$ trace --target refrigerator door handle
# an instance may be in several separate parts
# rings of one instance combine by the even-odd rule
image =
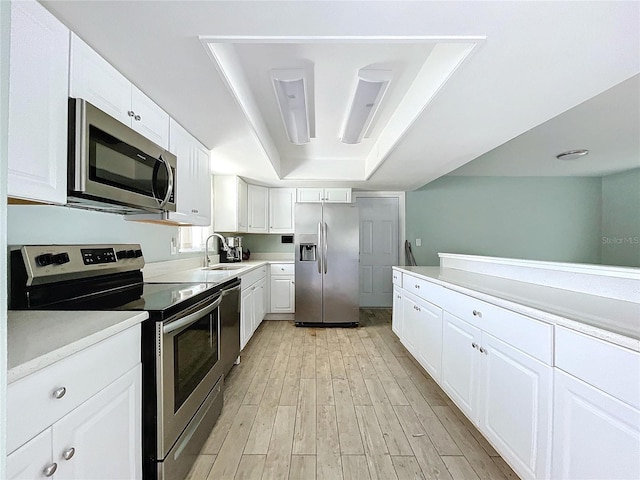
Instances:
[[[322,232],[322,223],[318,221],[318,247],[322,248],[323,243]],[[317,252],[317,258],[318,274],[322,274],[322,256],[321,252]]]
[[[326,275],[327,271],[327,265],[328,241],[327,228],[327,224],[323,223],[324,227],[323,244],[323,262],[324,272]]]

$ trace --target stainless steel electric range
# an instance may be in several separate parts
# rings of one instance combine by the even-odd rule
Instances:
[[[139,244],[127,245],[59,245],[10,247],[10,308],[41,310],[141,310],[149,312],[150,319],[142,323],[141,350],[142,354],[143,454],[143,475],[145,479],[179,480],[185,477],[217,419],[223,404],[224,367],[221,352],[221,326],[227,316],[239,317],[240,301],[240,282],[236,277],[218,283],[144,283],[141,270],[144,265],[144,258]]]

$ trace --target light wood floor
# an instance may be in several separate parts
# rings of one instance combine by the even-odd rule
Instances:
[[[408,353],[391,330],[391,311],[386,309],[362,309],[360,315],[361,326],[356,329],[329,328],[325,329],[297,328],[289,321],[264,321],[242,354],[240,365],[234,367],[226,382],[223,411],[189,476],[190,480],[264,479],[291,480],[322,479],[330,480],[399,479],[515,479],[519,478]]]

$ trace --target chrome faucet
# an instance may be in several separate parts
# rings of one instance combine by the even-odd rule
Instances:
[[[221,241],[222,247],[225,252],[229,252],[229,248],[223,236],[217,233],[213,233],[208,237],[207,238],[205,242],[205,251],[204,266],[205,268],[209,266],[210,262],[208,248],[209,240],[214,237],[218,237]]]

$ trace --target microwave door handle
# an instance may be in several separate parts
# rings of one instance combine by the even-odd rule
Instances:
[[[173,173],[171,167],[167,161],[160,155],[158,159],[165,167],[167,172],[168,178],[168,183],[167,192],[164,199],[159,203],[159,208],[164,208],[167,203],[168,203],[173,192],[174,184]]]
[[[170,333],[174,331],[190,325],[197,321],[203,316],[209,313],[219,306],[222,300],[222,296],[219,296],[213,303],[206,307],[184,317],[163,326],[163,333],[166,334]]]

